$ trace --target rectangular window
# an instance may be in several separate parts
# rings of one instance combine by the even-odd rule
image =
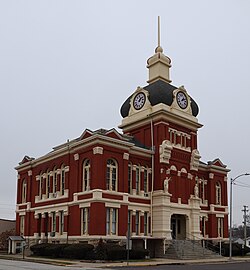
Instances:
[[[217,223],[218,221],[218,237],[223,237],[223,218],[218,218]]]
[[[106,211],[106,234],[109,235],[110,233],[110,208],[107,208]]]
[[[112,216],[112,230],[111,231],[114,236],[116,234],[116,230],[117,218],[117,209],[113,209]]]
[[[139,195],[140,187],[140,170],[138,166],[136,169],[136,194]]]
[[[51,215],[51,227],[52,225],[51,230],[52,232],[56,232],[56,212],[52,212]]]
[[[172,136],[173,138],[172,134],[172,130],[169,130],[169,139],[171,143],[173,143],[173,139]]]
[[[135,225],[135,229],[136,235],[139,235],[139,222],[140,216],[139,215],[139,211],[136,211]]]
[[[62,235],[64,231],[64,211],[60,211],[59,214],[60,212],[59,217],[60,223],[60,227],[59,231],[60,235]]]
[[[174,130],[173,140],[173,144],[176,145],[176,139],[177,135],[175,131]]]
[[[145,236],[148,235],[148,214],[146,211],[144,214],[144,234]]]
[[[207,182],[203,179],[201,180],[200,193],[200,198],[202,199],[202,203],[204,203],[206,199],[205,189],[206,183]]]
[[[25,220],[25,216],[20,216],[20,235],[23,236],[24,234],[24,228],[25,224],[24,226],[25,222],[24,224]]]
[[[128,210],[128,234],[130,237],[131,234],[131,230],[132,232],[131,227],[131,219],[132,211],[130,210]]]
[[[106,234],[109,235],[116,235],[117,233],[117,209],[115,208],[107,208],[106,211]]]
[[[145,169],[144,172],[144,195],[147,195],[148,191],[148,169]]]
[[[88,234],[89,230],[89,208],[84,208],[81,210],[82,220],[82,235],[84,235]]]
[[[183,144],[184,148],[187,148],[187,138],[185,134],[184,136],[184,146]]]

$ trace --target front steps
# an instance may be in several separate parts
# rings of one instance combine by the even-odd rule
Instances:
[[[218,258],[222,256],[206,248],[201,245],[201,241],[191,240],[172,240],[169,244],[165,252],[164,258],[173,259],[193,260],[198,259]]]

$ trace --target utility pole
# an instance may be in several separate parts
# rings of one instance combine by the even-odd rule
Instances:
[[[249,207],[245,205],[243,207],[242,213],[243,211],[243,216],[244,232],[244,246],[246,246],[247,230],[247,219],[248,217],[247,212],[250,210],[246,209]]]

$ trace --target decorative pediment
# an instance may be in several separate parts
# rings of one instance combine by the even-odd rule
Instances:
[[[79,138],[79,140],[82,140],[87,138],[93,135],[97,134],[106,136],[111,137],[115,139],[119,139],[123,140],[123,138],[121,134],[114,128],[109,130],[101,128],[102,129],[100,129],[93,131],[92,131],[88,129],[85,130]]]
[[[151,105],[148,98],[149,93],[145,89],[138,86],[134,93],[132,95],[130,99],[130,106],[129,115],[135,114],[141,111],[143,111],[149,108],[151,108]]]
[[[180,87],[174,90],[173,93],[173,102],[171,106],[172,109],[175,109],[180,112],[183,113],[187,114],[192,115],[191,100],[191,99],[184,86],[180,86]]]
[[[93,132],[91,130],[87,129],[86,128],[79,138],[79,140],[81,140],[89,137],[93,135]]]
[[[124,139],[118,131],[114,128],[106,132],[106,135],[109,137],[116,138],[114,139],[119,139],[123,140]]]
[[[31,157],[30,157],[26,155],[25,155],[21,162],[19,162],[19,165],[22,165],[23,164],[31,161],[35,159]]]
[[[213,161],[209,161],[208,164],[208,165],[212,166],[216,166],[224,168],[228,167],[224,164],[223,165],[222,161],[218,158],[214,159]]]

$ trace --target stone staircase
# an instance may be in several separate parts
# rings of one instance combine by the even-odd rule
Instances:
[[[192,260],[199,259],[218,258],[222,256],[215,252],[202,246],[201,241],[195,240],[172,240],[172,241],[168,243],[168,247],[166,249],[164,257],[170,259],[175,259]]]

